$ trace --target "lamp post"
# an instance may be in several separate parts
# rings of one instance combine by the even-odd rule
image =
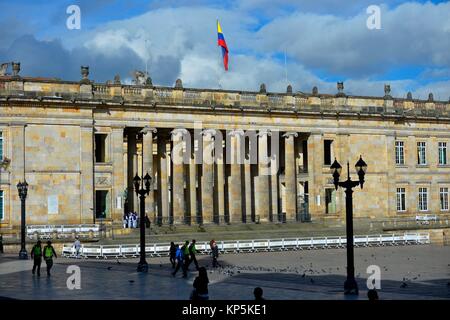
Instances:
[[[26,250],[25,241],[25,202],[27,194],[28,186],[27,182],[24,179],[24,182],[19,181],[17,185],[19,195],[21,202],[21,249],[19,253],[19,259],[28,259],[28,255]]]
[[[361,155],[355,166],[360,181],[351,181],[349,162],[347,162],[348,174],[347,180],[343,182],[339,182],[339,178],[342,170],[342,168],[336,158],[330,168],[334,181],[335,188],[337,190],[339,186],[345,189],[346,197],[346,236],[347,240],[346,244],[347,250],[347,278],[344,284],[344,294],[358,294],[358,287],[355,279],[354,260],[353,224],[353,201],[352,196],[353,190],[351,189],[359,185],[363,188],[364,178],[367,168],[367,164],[363,161]]]
[[[133,180],[136,194],[139,196],[140,202],[140,260],[137,267],[137,272],[148,272],[148,264],[145,258],[145,197],[149,194],[150,190],[151,178],[148,173],[141,179],[137,173]]]

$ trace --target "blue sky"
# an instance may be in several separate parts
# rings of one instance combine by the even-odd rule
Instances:
[[[257,90],[260,83],[265,83],[269,91],[284,92],[288,82],[297,91],[309,92],[313,86],[318,86],[320,92],[336,93],[336,81],[345,81],[345,92],[356,95],[383,95],[383,83],[391,83],[393,95],[402,97],[410,90],[415,97],[424,98],[431,92],[440,100],[449,100],[450,93],[450,1],[410,1],[390,0],[376,3],[372,0],[339,1],[331,0],[248,0],[236,1],[170,0],[142,1],[84,0],[42,1],[38,0],[0,1],[0,62],[20,61],[22,66],[21,74],[25,76],[45,76],[71,80],[80,79],[80,65],[90,65],[90,79],[100,82],[112,79],[118,73],[125,82],[130,81],[132,70],[145,69],[146,61],[154,84],[173,85],[177,78],[181,78],[185,86],[245,90]],[[220,50],[217,46],[215,24],[219,17],[230,52],[230,70],[225,73],[221,64]],[[81,12],[81,30],[66,29],[67,6],[79,5]],[[381,8],[381,30],[369,30],[366,25],[368,6],[374,4]]]

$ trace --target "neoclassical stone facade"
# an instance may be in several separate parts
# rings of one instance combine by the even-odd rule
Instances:
[[[358,179],[353,165],[361,155],[369,165],[364,189],[354,192],[354,216],[377,219],[428,214],[447,215],[450,183],[450,168],[447,148],[450,143],[450,104],[446,101],[434,101],[432,94],[427,101],[413,99],[410,95],[405,99],[391,97],[388,85],[383,97],[347,96],[341,82],[336,95],[322,94],[314,87],[312,94],[294,93],[289,85],[286,93],[269,93],[263,85],[259,92],[249,92],[183,88],[180,80],[174,88],[152,86],[151,81],[143,85],[123,85],[117,77],[113,83],[101,84],[91,82],[85,67],[81,82],[21,77],[17,74],[0,77],[0,136],[2,164],[0,182],[1,228],[5,230],[20,226],[20,204],[16,184],[25,179],[29,185],[27,201],[27,222],[31,224],[68,224],[91,223],[99,219],[120,223],[125,210],[139,211],[137,197],[133,190],[133,177],[148,172],[152,179],[152,190],[146,200],[146,212],[153,222],[161,224],[268,223],[301,221],[309,215],[313,220],[343,218],[345,213],[345,196],[342,190],[335,191],[329,169],[331,163],[336,158],[344,167],[342,174],[347,175],[345,163],[350,162],[353,178]]]

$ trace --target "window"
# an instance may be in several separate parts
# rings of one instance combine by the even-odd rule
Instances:
[[[445,187],[444,188],[440,188],[440,206],[442,211],[448,211],[449,209],[449,188]]]
[[[428,192],[427,188],[419,188],[419,211],[428,211]]]
[[[4,157],[3,152],[3,134],[0,130],[0,160],[3,159],[3,155]]]
[[[3,220],[4,218],[4,191],[2,190],[0,190],[0,220]]]
[[[106,141],[107,135],[105,134],[95,134],[95,160],[97,163],[101,163],[106,162]]]
[[[396,163],[397,165],[401,165],[405,164],[404,159],[404,141],[396,141],[395,144],[395,157]]]
[[[445,142],[440,142],[438,143],[439,161],[439,165],[446,165],[447,163],[447,143]]]
[[[419,142],[417,143],[418,161],[418,165],[426,165],[426,142]]]
[[[324,140],[324,165],[331,165],[332,163],[332,146],[333,140]]]
[[[406,197],[405,188],[397,188],[397,211],[406,211]]]
[[[326,213],[328,214],[332,214],[336,213],[336,190],[333,188],[328,188],[326,189],[325,190],[325,195]]]

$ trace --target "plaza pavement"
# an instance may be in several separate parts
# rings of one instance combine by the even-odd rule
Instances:
[[[381,270],[381,289],[379,293],[380,299],[404,299],[408,300],[425,299],[450,299],[450,246],[416,245],[410,246],[355,248],[355,269],[360,292],[359,296],[344,296],[342,290],[346,275],[346,249],[339,249],[233,254],[224,254],[219,257],[220,268],[213,270],[209,268],[211,262],[209,256],[198,256],[199,265],[207,266],[210,281],[209,292],[211,300],[253,300],[253,288],[258,286],[263,288],[265,298],[272,300],[320,300],[367,299],[366,270],[369,265],[378,265]],[[167,257],[155,258],[146,258],[150,265],[148,275],[135,272],[138,259],[126,259],[91,260],[56,258],[50,279],[46,275],[44,262],[42,266],[40,278],[31,274],[32,260],[20,261],[16,255],[4,254],[0,256],[0,298],[53,300],[58,299],[163,299],[188,300],[192,287],[192,282],[196,275],[193,264],[187,279],[182,279],[181,269],[174,279],[171,274],[172,270]],[[68,276],[66,270],[69,265],[78,265],[81,270],[81,290],[68,290],[66,283]]]

